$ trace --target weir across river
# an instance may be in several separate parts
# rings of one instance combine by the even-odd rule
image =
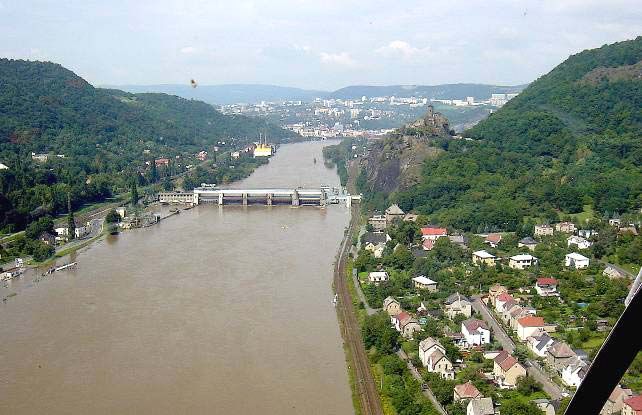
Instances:
[[[190,192],[165,192],[159,193],[159,203],[180,203],[197,205],[203,203],[211,203],[221,205],[258,205],[323,206],[345,202],[348,207],[355,201],[361,200],[361,195],[354,196],[341,191],[337,188],[324,187],[316,188],[268,188],[246,189],[227,189],[211,187],[199,187]]]

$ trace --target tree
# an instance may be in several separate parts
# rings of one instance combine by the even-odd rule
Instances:
[[[501,415],[541,415],[542,413],[540,409],[534,404],[530,402],[526,403],[521,401],[515,398],[502,403]]]
[[[111,209],[108,213],[105,218],[105,222],[109,224],[116,223],[120,222],[120,215],[117,213],[115,209]]]
[[[44,232],[48,232],[53,233],[54,225],[52,218],[49,216],[44,216],[33,222],[28,225],[25,231],[25,235],[28,239],[35,240],[39,238],[40,234]]]
[[[139,196],[138,192],[137,187],[136,181],[132,181],[131,188],[131,203],[134,207],[135,206],[138,204]]]
[[[33,258],[37,261],[44,261],[55,253],[55,248],[40,241],[32,241],[33,244],[31,248]]]
[[[68,194],[67,202],[68,208],[68,215],[67,219],[68,229],[68,239],[71,240],[75,239],[75,231],[76,227],[75,220],[72,208],[71,207],[71,201],[69,193]]]
[[[532,377],[528,376],[522,376],[517,379],[516,385],[516,390],[521,394],[527,396],[542,389],[542,385],[538,382]]]
[[[375,347],[380,354],[391,354],[398,348],[398,334],[390,325],[389,316],[384,312],[379,312],[379,313],[366,317],[362,326],[362,335],[366,348]]]

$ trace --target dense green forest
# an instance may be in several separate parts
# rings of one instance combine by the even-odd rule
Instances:
[[[394,200],[406,211],[412,210],[428,215],[433,222],[468,231],[515,230],[529,217],[553,221],[563,216],[580,212],[588,208],[600,215],[610,216],[640,208],[642,201],[642,79],[638,65],[630,67],[642,60],[642,37],[606,46],[576,54],[533,83],[512,101],[464,134],[473,140],[436,139],[433,144],[445,150],[440,157],[425,161],[421,181],[416,186],[383,195],[362,180],[362,190],[367,194],[371,207],[382,208]],[[610,71],[619,75],[609,77]]]
[[[42,215],[66,212],[68,193],[74,209],[84,204],[99,201],[128,189],[132,180],[153,182],[169,175],[183,172],[188,164],[198,164],[194,154],[204,149],[212,154],[216,145],[221,152],[237,149],[256,139],[261,132],[277,142],[293,139],[295,135],[263,121],[241,116],[225,116],[206,103],[162,94],[132,94],[116,90],[98,89],[62,66],[47,62],[0,59],[0,162],[9,168],[0,170],[0,231],[9,232],[22,229]],[[156,171],[153,160],[161,157],[170,158],[171,164]],[[46,161],[32,160],[32,153],[49,155]]]

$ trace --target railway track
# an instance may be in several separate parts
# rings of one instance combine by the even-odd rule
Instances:
[[[339,255],[335,265],[334,276],[334,286],[338,295],[337,310],[343,329],[342,335],[350,351],[350,364],[355,368],[356,380],[356,385],[363,415],[384,415],[376,386],[370,368],[369,361],[363,343],[359,326],[347,284],[345,269],[351,238],[359,220],[359,207],[353,206],[348,231],[344,238]]]

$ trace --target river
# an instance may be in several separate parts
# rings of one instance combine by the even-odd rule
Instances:
[[[201,205],[149,228],[130,231],[99,241],[75,255],[78,269],[59,272],[38,281],[33,271],[0,290],[0,297],[11,295],[0,307],[0,414],[348,414],[353,412],[341,336],[332,299],[332,265],[350,215],[345,206],[291,208],[284,206],[227,206]],[[281,187],[338,185],[338,175],[323,165],[321,151],[326,141],[283,145],[269,163],[234,187]]]

